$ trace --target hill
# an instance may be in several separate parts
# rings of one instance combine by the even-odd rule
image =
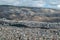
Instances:
[[[44,8],[32,7],[27,7],[17,6],[5,5],[0,5],[0,18],[5,18],[9,20],[18,20],[18,21],[22,20],[33,21],[46,22],[60,22],[60,10],[48,8]]]

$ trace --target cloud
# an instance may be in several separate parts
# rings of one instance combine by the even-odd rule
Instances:
[[[44,7],[45,3],[42,1],[37,1],[36,3],[35,1],[33,5],[39,7]]]
[[[44,7],[45,4],[38,4],[34,6],[40,7]]]
[[[10,1],[6,0],[1,0],[8,3],[11,3],[16,1],[18,0],[13,1],[15,0],[8,0]]]
[[[60,5],[57,5],[58,8],[60,8]]]
[[[45,6],[49,8],[59,8],[58,5],[60,4],[60,0],[46,0],[45,3],[46,1],[46,5]]]
[[[40,6],[44,6],[44,1],[40,0],[0,0],[0,3],[3,4],[15,5],[24,6],[35,6],[39,7]]]
[[[45,7],[52,8],[56,8],[56,7],[60,8],[60,4],[59,6],[60,2],[60,0],[0,0],[0,5],[6,5],[4,4],[8,5],[12,5],[21,6],[25,6],[38,7]]]
[[[43,7],[45,4],[45,2],[40,0],[27,0],[21,3],[21,4],[25,6],[29,6],[36,7]]]
[[[19,5],[20,4],[19,0],[0,0],[0,4],[12,5]]]

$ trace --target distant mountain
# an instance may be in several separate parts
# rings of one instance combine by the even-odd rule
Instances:
[[[48,8],[43,8],[33,7],[29,7],[17,6],[5,5],[0,5],[0,18],[5,18],[9,20],[21,20],[34,21],[47,22],[60,22],[60,10]]]

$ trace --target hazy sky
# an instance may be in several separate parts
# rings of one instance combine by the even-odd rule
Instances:
[[[55,8],[60,8],[60,0],[0,0],[0,5],[9,5],[22,6],[27,6],[38,7],[42,7]]]

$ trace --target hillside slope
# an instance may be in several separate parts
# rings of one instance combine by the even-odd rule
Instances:
[[[49,30],[45,29],[35,28],[20,28],[9,26],[1,26],[0,24],[0,40],[36,40],[34,39],[40,40],[44,40],[42,39],[46,40],[44,39],[49,40],[54,40],[52,39],[57,40],[58,39],[59,40],[60,38],[60,29],[47,29]]]
[[[46,22],[60,22],[60,10],[48,8],[43,8],[31,7],[21,7],[17,6],[5,5],[0,5],[0,18],[5,18],[9,20],[22,20],[33,21]]]

